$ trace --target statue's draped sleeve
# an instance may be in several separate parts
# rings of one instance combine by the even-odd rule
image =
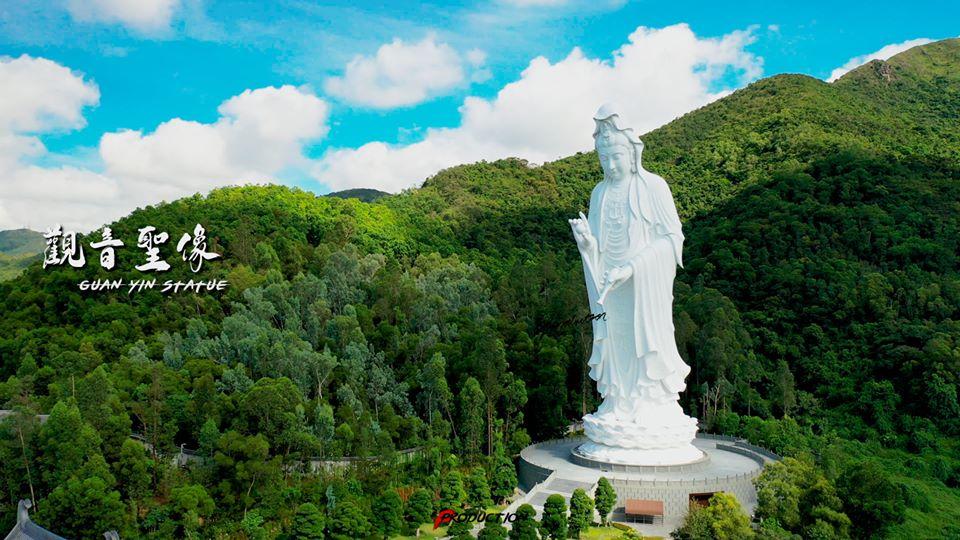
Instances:
[[[677,266],[682,266],[682,246],[684,238],[681,228],[681,224],[669,187],[664,179],[648,171],[642,170],[639,179],[631,184],[630,201],[631,211],[636,219],[643,219],[653,226],[651,241],[630,261],[635,302],[634,333],[636,352],[644,358],[647,377],[656,380],[663,380],[667,389],[673,392],[681,392],[685,387],[685,378],[690,370],[681,357],[676,345],[672,311],[673,297],[673,285]],[[642,197],[640,186],[641,181],[646,186]]]
[[[593,380],[602,381],[601,376],[604,366],[603,358],[605,353],[604,341],[607,337],[607,323],[603,316],[604,308],[598,303],[600,291],[600,268],[599,253],[601,205],[606,186],[605,182],[599,182],[592,191],[587,217],[588,226],[596,242],[591,253],[581,253],[592,321],[593,338],[591,355],[588,361],[589,375]],[[605,393],[605,389],[600,388],[601,395]]]
[[[684,240],[681,223],[669,186],[663,178],[642,168],[639,180],[646,186],[647,197],[640,197],[640,183],[636,182],[631,184],[630,201],[631,209],[635,216],[643,215],[647,222],[653,222],[655,226],[655,236],[669,238],[676,265],[683,267],[682,258],[682,248]]]
[[[673,285],[678,265],[682,267],[682,246],[684,239],[679,218],[669,187],[664,179],[643,169],[639,178],[633,178],[628,196],[630,208],[635,220],[643,219],[653,229],[650,242],[630,262],[633,276],[630,281],[634,294],[634,329],[635,349],[643,358],[647,377],[654,380],[663,380],[668,390],[678,393],[685,388],[685,378],[690,370],[679,355],[675,340],[672,308],[673,298]],[[589,229],[597,242],[590,252],[581,251],[591,314],[593,318],[593,349],[588,363],[590,377],[598,382],[601,394],[605,393],[603,374],[607,367],[605,341],[608,336],[606,322],[602,317],[604,309],[599,303],[601,271],[599,257],[599,243],[602,237],[601,224],[601,211],[607,184],[600,181],[591,194],[588,218]]]

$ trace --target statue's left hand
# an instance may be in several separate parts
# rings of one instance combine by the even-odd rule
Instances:
[[[628,264],[611,269],[604,273],[603,278],[603,286],[613,289],[617,287],[629,279],[633,275],[632,267]]]

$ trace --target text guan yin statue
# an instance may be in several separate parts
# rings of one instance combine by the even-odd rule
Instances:
[[[677,266],[682,266],[682,247],[684,239],[679,218],[669,186],[663,178],[641,168],[642,142],[630,128],[624,127],[615,109],[605,105],[596,113],[595,145],[603,170],[603,180],[593,189],[589,204],[589,215],[569,220],[582,258],[593,325],[593,348],[588,364],[603,401],[596,412],[583,417],[587,441],[575,451],[582,456],[598,461],[638,465],[666,465],[690,463],[703,458],[703,453],[692,444],[698,428],[696,419],[686,415],[678,402],[690,369],[680,356],[675,342],[672,305],[673,287]]]

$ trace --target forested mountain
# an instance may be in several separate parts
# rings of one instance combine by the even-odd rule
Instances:
[[[354,188],[335,192],[328,193],[326,196],[344,198],[355,198],[364,202],[373,202],[385,196],[389,196],[389,193],[370,188]]]
[[[17,275],[32,262],[39,259],[44,246],[44,239],[41,233],[25,229],[17,229],[0,231],[0,281],[11,279]]]
[[[580,262],[566,219],[584,209],[601,172],[593,152],[534,167],[518,158],[453,167],[427,179],[422,187],[367,203],[274,186],[228,188],[136,211],[110,226],[121,240],[115,271],[100,270],[93,250],[84,269],[32,267],[0,287],[0,395],[7,408],[52,415],[43,426],[26,413],[0,423],[0,479],[7,524],[14,522],[15,501],[36,492],[39,521],[68,536],[93,537],[110,528],[147,537],[296,534],[302,524],[324,519],[331,537],[395,533],[401,525],[376,518],[403,493],[406,524],[425,522],[409,501],[479,506],[510,493],[509,456],[533,440],[554,437],[597,403],[593,384],[583,372],[591,338]],[[960,362],[960,40],[945,40],[864,65],[831,84],[798,74],[766,78],[645,135],[644,165],[670,181],[687,239],[674,293],[677,342],[692,370],[683,402],[708,430],[742,435],[796,460],[785,480],[765,486],[760,512],[778,527],[765,538],[940,537],[960,532],[960,406],[956,397]],[[228,279],[226,292],[177,293],[78,290],[81,279],[151,279]],[[160,251],[173,268],[156,276],[133,270],[145,257],[136,246],[137,230],[149,224],[171,235]],[[194,274],[173,250],[176,239],[202,223],[211,251],[224,254]],[[305,474],[293,466],[306,456],[383,456],[382,462],[344,474]],[[137,432],[159,453],[185,445],[204,457],[179,470],[128,437]],[[424,446],[411,463],[393,464],[393,450]]]

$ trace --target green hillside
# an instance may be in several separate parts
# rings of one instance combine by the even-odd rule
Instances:
[[[11,279],[18,275],[33,262],[40,259],[45,245],[43,234],[27,229],[0,231],[0,281]]]
[[[354,188],[330,193],[325,196],[343,198],[355,198],[364,202],[373,202],[385,196],[389,196],[389,193],[370,188]]]
[[[163,538],[192,535],[246,537],[286,535],[312,511],[345,500],[326,523],[344,536],[365,536],[389,526],[363,518],[393,504],[395,492],[436,494],[445,505],[484,504],[477,492],[499,500],[512,489],[508,456],[532,441],[557,436],[598,401],[584,368],[591,327],[574,322],[587,314],[582,269],[566,219],[584,209],[601,172],[592,152],[534,167],[517,158],[452,167],[430,178],[419,188],[368,203],[269,185],[228,188],[136,211],[112,225],[115,236],[134,246],[137,228],[152,225],[176,238],[202,222],[212,250],[225,255],[194,275],[168,245],[162,247],[172,271],[155,276],[134,271],[144,253],[128,247],[118,251],[117,270],[104,273],[89,252],[86,269],[29,267],[20,277],[0,284],[0,391],[5,407],[52,414],[42,427],[26,416],[0,423],[0,479],[5,524],[13,523],[15,502],[36,490],[39,521],[70,537],[115,527],[124,536]],[[682,402],[709,430],[739,435],[798,460],[790,478],[767,483],[771,500],[795,500],[795,506],[762,504],[760,513],[784,529],[763,538],[935,538],[957,533],[960,522],[960,259],[960,40],[945,40],[859,67],[832,84],[796,74],[766,78],[645,135],[645,166],[670,180],[688,238],[674,293],[677,345],[693,369]],[[104,278],[229,279],[225,293],[177,294],[79,291],[79,280]],[[300,458],[380,455],[383,461],[339,475],[293,473]],[[163,454],[185,444],[205,457],[182,471],[127,438],[132,430]],[[422,446],[426,449],[405,465],[390,460],[394,450]],[[408,512],[404,532],[425,521]],[[464,502],[455,483],[473,486]]]
[[[0,231],[0,253],[11,256],[20,255],[35,255],[41,253],[45,245],[42,233],[25,229],[10,230]]]

